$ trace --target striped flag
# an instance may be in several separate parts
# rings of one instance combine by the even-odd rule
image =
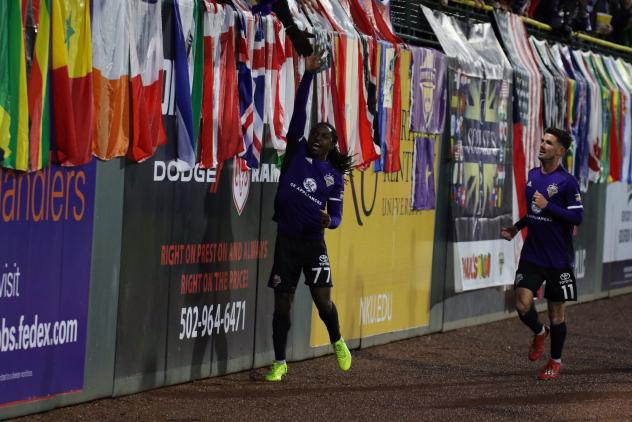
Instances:
[[[90,161],[92,149],[91,145],[93,124],[94,106],[93,102],[90,6],[89,0],[52,0],[52,43],[52,83],[53,111],[57,157],[61,165],[70,166],[85,164]]]
[[[239,46],[239,81],[240,103],[242,130],[244,134],[245,151],[241,155],[249,168],[258,168],[263,141],[263,129],[265,118],[264,98],[265,94],[265,24],[263,19],[260,15],[255,16],[241,12],[239,16],[240,37],[238,42]]]
[[[195,146],[195,137],[193,121],[192,98],[192,84],[194,76],[194,71],[193,67],[194,59],[189,53],[194,39],[196,20],[196,3],[192,0],[173,0],[173,6],[175,17],[175,38],[174,42],[175,52],[174,68],[175,72],[175,95],[177,138],[177,165],[182,172],[194,168],[196,159]]]
[[[208,4],[204,17],[204,72],[203,95],[200,132],[200,162],[202,167],[209,168],[221,168],[222,162],[244,151],[244,144],[240,121],[238,82],[235,43],[236,30],[235,13],[231,8],[216,4]]]
[[[20,4],[20,0],[6,0],[0,2],[0,61],[3,65],[0,65],[0,145],[4,158],[1,163],[3,167],[21,170],[28,170],[28,113],[25,52]]]
[[[105,160],[126,155],[129,144],[130,137],[129,62],[129,15],[125,0],[93,0],[92,31],[92,49],[94,102],[95,108],[94,131],[92,139],[92,152],[98,157]],[[116,27],[116,31],[111,30]]]
[[[50,41],[50,0],[31,0],[29,4],[30,8],[26,13],[32,15],[33,23],[37,29],[34,33],[35,39],[30,70],[28,76],[28,107],[30,122],[29,147],[29,170],[36,171],[48,166],[50,147],[50,116],[48,76]]]
[[[128,24],[129,18],[125,0],[93,0],[92,45],[94,102],[95,108],[94,131],[92,141],[93,155],[105,160],[120,156],[125,156],[128,150],[130,138],[130,111],[129,66],[130,39]]]
[[[161,1],[155,0],[136,0],[127,2],[129,10],[131,87],[132,91],[131,100],[132,132],[131,147],[128,152],[128,156],[132,159],[139,162],[151,157],[158,146],[166,143],[166,135],[162,119],[162,92],[164,77],[163,63],[164,59],[163,49],[162,12]]]

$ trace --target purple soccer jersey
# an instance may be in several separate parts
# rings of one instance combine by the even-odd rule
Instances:
[[[335,228],[340,224],[342,212],[342,204],[344,185],[343,175],[327,160],[323,161],[307,156],[307,142],[303,135],[307,118],[306,107],[313,76],[312,72],[305,72],[298,89],[293,113],[287,138],[288,143],[275,200],[275,210],[274,219],[278,224],[278,231],[289,236],[310,239],[318,239],[324,237],[324,230],[321,224],[321,213],[326,209],[331,218],[330,228]]]
[[[441,133],[444,125],[446,98],[446,65],[445,56],[436,50],[415,47],[411,47],[412,55],[412,99],[411,122],[411,130],[426,133]]]
[[[526,188],[527,204],[527,214],[514,225],[519,229],[528,227],[528,233],[521,254],[522,260],[547,268],[556,268],[560,269],[572,267],[574,262],[574,253],[572,237],[574,227],[582,222],[583,208],[579,186],[577,180],[560,166],[550,174],[544,174],[539,167],[530,170]],[[536,191],[540,192],[549,202],[544,209],[539,208],[533,201],[533,197]]]

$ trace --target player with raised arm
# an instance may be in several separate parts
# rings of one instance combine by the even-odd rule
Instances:
[[[275,359],[266,376],[266,381],[281,381],[286,375],[288,370],[285,352],[288,332],[291,326],[290,311],[295,291],[302,271],[318,312],[328,331],[340,368],[345,372],[351,367],[351,355],[341,335],[337,310],[331,299],[332,277],[324,236],[324,229],[335,229],[341,223],[344,182],[344,175],[350,173],[352,158],[338,151],[336,130],[324,121],[312,127],[307,140],[303,136],[307,122],[307,104],[314,74],[321,66],[321,57],[309,56],[306,60],[306,71],[300,83],[295,100],[295,105],[287,137],[287,148],[283,161],[275,203],[274,219],[277,223],[277,237],[275,245],[274,263],[268,286],[274,289],[273,340]]]

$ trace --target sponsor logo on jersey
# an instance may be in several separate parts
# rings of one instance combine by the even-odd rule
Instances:
[[[319,261],[322,267],[323,266],[329,266],[329,260],[327,255],[325,254],[323,254],[319,256]]]
[[[583,202],[582,201],[581,199],[581,195],[580,193],[576,193],[575,196],[575,201],[579,203]]]
[[[315,180],[312,178],[305,178],[303,182],[303,186],[307,192],[315,192],[317,188],[317,184]]]
[[[241,215],[245,207],[249,195],[250,177],[249,170],[243,171],[241,167],[240,158],[235,157],[233,161],[233,172],[232,185],[233,201],[238,215]]]
[[[533,186],[532,185],[532,184],[531,180],[529,180],[526,186],[529,187]]]
[[[560,280],[563,281],[568,281],[571,277],[570,273],[566,272],[560,274]]]
[[[532,212],[536,214],[540,214],[542,211],[542,209],[537,206],[535,202],[532,202],[531,204],[531,208]]]
[[[559,192],[558,187],[555,183],[551,184],[547,187],[547,193],[550,198]]]
[[[334,183],[334,178],[332,174],[327,174],[324,178],[327,187],[328,187],[332,186]]]

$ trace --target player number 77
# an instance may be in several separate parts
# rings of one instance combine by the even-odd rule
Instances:
[[[314,284],[316,284],[320,275],[321,271],[323,271],[323,270],[327,272],[327,277],[326,284],[329,284],[331,275],[330,267],[325,267],[323,268],[319,267],[313,267],[312,269],[316,274],[314,278]]]

